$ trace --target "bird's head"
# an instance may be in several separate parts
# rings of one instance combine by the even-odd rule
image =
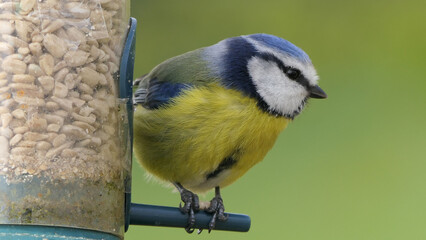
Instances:
[[[221,59],[212,62],[217,64],[212,64],[227,86],[233,88],[237,89],[248,95],[257,99],[259,107],[272,114],[292,119],[301,112],[309,98],[326,98],[327,96],[323,90],[318,86],[318,77],[315,69],[308,55],[299,48],[288,41],[272,35],[264,34],[253,34],[234,38],[230,38],[208,48],[206,55],[213,59]]]

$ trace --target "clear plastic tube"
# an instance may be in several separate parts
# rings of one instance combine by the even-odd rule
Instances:
[[[0,4],[0,224],[27,224],[78,227],[112,233],[122,236],[124,229],[124,178],[128,169],[123,155],[122,128],[123,107],[118,98],[118,73],[123,44],[127,31],[129,2],[125,0],[3,0]]]

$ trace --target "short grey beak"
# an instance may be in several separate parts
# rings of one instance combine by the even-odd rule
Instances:
[[[309,91],[310,93],[309,97],[312,98],[323,99],[327,98],[327,94],[317,85],[310,87]]]

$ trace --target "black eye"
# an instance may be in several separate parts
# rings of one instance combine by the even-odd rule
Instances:
[[[294,68],[288,68],[285,73],[286,73],[286,74],[290,79],[294,80],[298,79],[301,73],[300,72],[300,71]]]

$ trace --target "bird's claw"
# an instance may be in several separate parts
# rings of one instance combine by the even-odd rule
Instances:
[[[195,228],[189,227],[189,226],[185,228],[186,232],[190,234],[192,234],[195,230]]]
[[[182,203],[179,204],[179,208],[182,213],[190,215],[188,217],[188,226],[184,229],[189,233],[193,233],[195,229],[194,230],[195,220],[195,212],[199,211],[199,199],[197,195],[189,191],[190,190],[183,189],[181,193],[181,199],[184,204],[182,207]]]
[[[188,224],[185,229],[187,233],[193,233],[195,230],[194,225],[195,227],[195,212],[198,212],[200,208],[200,204],[198,196],[190,191],[186,189],[179,183],[175,183],[175,187],[176,186],[180,193],[182,202],[183,202],[183,207],[181,202],[179,205],[179,208],[181,212],[188,215]],[[208,231],[209,233],[215,228],[216,224],[216,220],[222,221],[226,221],[229,217],[225,214],[225,210],[224,206],[223,201],[220,194],[220,188],[216,186],[215,191],[215,197],[210,201],[210,205],[205,211],[213,214],[208,226]],[[204,229],[199,229],[197,234],[200,234]]]
[[[197,195],[193,193],[188,190],[184,189],[181,194],[181,199],[184,204],[183,208],[182,205],[182,203],[179,204],[179,208],[182,213],[189,213],[191,208],[192,209],[195,211],[198,211],[199,209],[199,199]]]
[[[209,223],[209,227],[208,232],[210,233],[215,227],[216,223],[216,219],[218,219],[220,221],[226,221],[228,218],[228,216],[224,214],[225,209],[224,207],[223,200],[220,196],[216,196],[211,200],[210,205],[210,207],[205,210],[206,212],[213,213],[213,215],[211,220]]]

